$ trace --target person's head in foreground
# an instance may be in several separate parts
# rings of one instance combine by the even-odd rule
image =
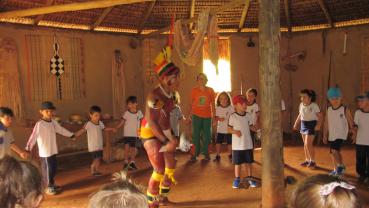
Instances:
[[[146,196],[143,192],[143,188],[139,187],[126,177],[126,173],[122,172],[114,174],[116,180],[109,184],[104,185],[100,190],[91,196],[89,203],[89,208],[147,208],[148,206]]]
[[[329,88],[329,90],[327,92],[327,97],[329,101],[333,108],[337,108],[341,106],[342,102],[342,94],[340,89],[336,87],[331,87],[333,88]]]
[[[304,105],[308,105],[313,102],[316,102],[316,94],[314,90],[308,89],[304,89],[300,91],[300,100]]]
[[[247,106],[247,98],[246,100],[245,96],[241,95],[237,95],[235,96],[234,96],[232,100],[233,100],[233,104],[235,108],[235,111],[239,114],[244,114],[246,112]]]
[[[0,159],[0,208],[12,208],[16,207],[31,208],[38,208],[43,198],[42,192],[43,188],[42,183],[42,178],[36,167],[30,163],[25,161],[19,161],[14,158],[9,156],[5,156],[4,158]]]
[[[355,191],[355,187],[345,181],[335,177],[327,175],[320,174],[318,175],[312,176],[306,179],[300,184],[298,186],[292,195],[289,207],[294,208],[360,208],[361,206],[359,200]]]

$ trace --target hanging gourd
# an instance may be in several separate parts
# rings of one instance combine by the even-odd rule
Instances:
[[[64,61],[59,55],[59,44],[57,43],[56,36],[54,36],[54,42],[53,46],[54,50],[54,56],[51,58],[50,63],[50,70],[51,74],[55,75],[56,77],[57,92],[57,96],[61,101],[62,97],[62,92],[61,77],[60,77],[64,72]]]

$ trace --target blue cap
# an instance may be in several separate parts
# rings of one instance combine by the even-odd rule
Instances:
[[[335,88],[330,88],[327,93],[327,95],[328,99],[337,98],[341,98],[342,96],[342,94],[339,88],[333,87]]]

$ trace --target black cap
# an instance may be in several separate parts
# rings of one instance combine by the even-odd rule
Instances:
[[[355,99],[356,101],[360,101],[364,99],[366,97],[362,95],[358,95],[360,96],[356,96]]]
[[[56,109],[53,103],[49,101],[44,101],[46,102],[42,102],[41,106],[41,110],[55,110]]]

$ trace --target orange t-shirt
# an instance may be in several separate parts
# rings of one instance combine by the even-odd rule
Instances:
[[[205,90],[200,90],[199,86],[192,89],[191,94],[191,113],[195,115],[204,118],[211,118],[212,116],[212,109],[213,111],[215,110],[211,107],[214,106],[215,98],[215,93],[212,88],[206,87]]]

